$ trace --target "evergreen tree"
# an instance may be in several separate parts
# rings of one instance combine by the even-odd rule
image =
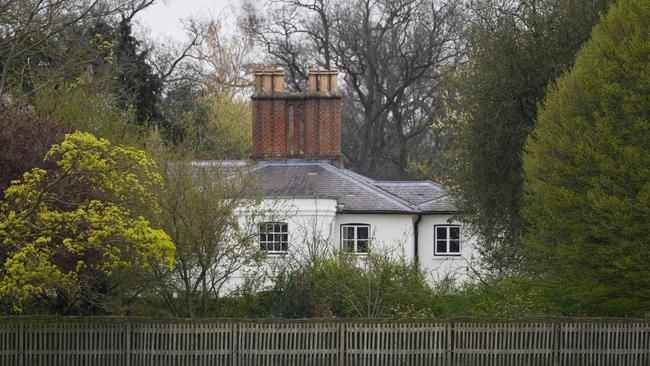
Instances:
[[[147,62],[148,50],[139,50],[140,42],[132,34],[131,24],[124,20],[119,23],[116,31],[115,40],[114,57],[117,68],[117,77],[118,101],[125,108],[133,106],[135,111],[135,120],[140,124],[151,123],[155,124],[161,122],[161,115],[158,104],[163,85],[158,75],[153,72],[152,68]]]
[[[538,103],[542,100],[546,86],[570,66],[580,46],[588,37],[599,13],[605,9],[609,0],[543,0],[539,1],[497,1],[473,3],[470,8],[473,23],[469,26],[467,39],[469,48],[468,58],[469,66],[460,76],[460,118],[453,156],[454,164],[449,183],[458,197],[466,218],[476,231],[481,253],[490,269],[511,270],[517,265],[524,225],[521,215],[522,199],[521,156],[524,143],[534,125]]]
[[[529,270],[542,275],[543,282],[569,313],[646,316],[650,310],[650,3],[646,0],[622,0],[610,8],[609,13],[594,30],[591,38],[577,56],[574,68],[550,87],[535,130],[527,145],[523,161],[525,176],[525,201],[524,216],[531,226],[525,238]]]
[[[78,39],[82,43],[91,43],[96,49],[90,60],[92,67],[92,85],[100,84],[103,79],[110,78],[111,83],[105,86],[104,92],[109,92],[115,97],[117,106],[126,111],[133,112],[133,122],[139,125],[155,125],[169,127],[162,115],[160,104],[162,98],[163,82],[147,61],[149,49],[142,49],[141,41],[132,34],[132,24],[126,19],[116,22],[101,19],[88,26],[81,26],[78,31],[84,34]]]

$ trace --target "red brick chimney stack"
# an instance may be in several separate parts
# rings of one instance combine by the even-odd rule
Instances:
[[[340,163],[341,157],[340,147],[341,141],[340,123],[341,117],[341,96],[338,90],[338,74],[337,70],[313,69],[308,72],[308,90],[304,92],[292,93],[285,91],[284,82],[284,69],[278,67],[264,68],[255,69],[255,92],[252,97],[253,103],[253,157],[259,159],[284,159],[288,158],[327,159]]]

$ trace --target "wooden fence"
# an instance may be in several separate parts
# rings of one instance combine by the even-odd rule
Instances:
[[[251,320],[200,320],[190,321],[126,318],[45,318],[0,317],[0,365],[33,366],[118,365],[122,366],[211,365],[333,365],[344,366],[361,365],[526,366],[530,365],[577,366],[650,365],[650,322],[643,320],[584,319],[510,320],[479,320],[473,319],[388,321],[326,320],[279,321]]]

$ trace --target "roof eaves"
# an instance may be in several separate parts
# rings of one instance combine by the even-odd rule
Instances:
[[[464,212],[457,210],[423,210],[418,213],[425,214],[445,215],[456,215],[461,214]]]
[[[339,211],[340,213],[351,214],[410,214],[408,215],[418,214],[422,212],[415,210],[402,211],[398,210],[377,210],[361,209],[355,210],[343,209]]]

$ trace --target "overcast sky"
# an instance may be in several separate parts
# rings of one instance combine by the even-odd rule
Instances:
[[[241,6],[242,0],[158,0],[155,4],[143,11],[138,16],[138,21],[150,31],[150,35],[153,39],[170,37],[178,41],[185,41],[185,34],[183,31],[181,20],[196,15],[207,16],[211,13],[216,16],[223,10],[228,7],[237,7]]]

